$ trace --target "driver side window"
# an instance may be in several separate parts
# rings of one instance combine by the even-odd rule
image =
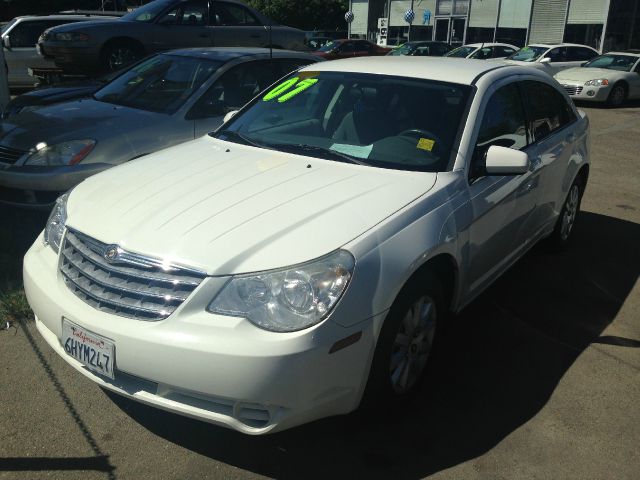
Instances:
[[[485,158],[489,147],[495,145],[520,150],[528,145],[528,139],[525,114],[523,104],[519,90],[515,83],[511,83],[500,88],[494,92],[486,105],[477,139],[470,172],[471,178],[477,178],[485,174]]]
[[[208,11],[207,2],[202,0],[195,0],[180,4],[180,6],[166,13],[162,18],[159,23],[163,25],[203,26],[208,24]]]

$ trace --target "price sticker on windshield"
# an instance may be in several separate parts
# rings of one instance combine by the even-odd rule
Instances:
[[[431,152],[435,144],[435,141],[431,139],[424,138],[420,138],[416,147],[416,148],[424,150]]]
[[[318,82],[318,79],[312,78],[306,78],[301,80],[300,77],[296,76],[287,80],[276,86],[263,96],[263,101],[267,102],[277,98],[278,103],[282,103],[287,101],[314,85]]]

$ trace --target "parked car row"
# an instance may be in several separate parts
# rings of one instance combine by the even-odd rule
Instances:
[[[0,174],[20,170],[15,180],[75,171],[84,179],[84,162],[100,152],[100,159],[85,165],[97,172],[110,160],[148,152],[148,139],[157,147],[192,139],[94,175],[57,199],[46,227],[24,258],[24,287],[40,335],[71,367],[104,388],[146,404],[251,434],[266,434],[368,405],[379,415],[394,400],[416,391],[448,314],[461,310],[540,240],[561,249],[570,241],[589,174],[589,121],[551,77],[539,69],[488,61],[438,58],[372,57],[313,63],[321,58],[283,54],[255,69],[267,53],[240,55],[225,51],[181,50],[146,59],[98,90],[92,99],[20,114],[15,125],[3,123],[3,135],[25,148],[42,133],[42,142],[20,158],[21,166],[5,165]],[[263,88],[283,72],[303,63],[312,63]],[[225,113],[225,123],[209,135],[201,135]],[[54,118],[59,123],[57,135],[45,138]],[[280,62],[287,64],[269,76],[264,72]],[[0,148],[5,163],[14,150]]]
[[[307,53],[259,49],[219,48],[215,49],[186,49],[157,54],[145,59],[104,85],[94,83],[77,87],[54,87],[51,95],[43,97],[28,95],[37,102],[51,103],[52,96],[56,103],[33,109],[24,104],[19,114],[5,119],[0,125],[0,202],[16,205],[49,208],[60,194],[89,176],[108,168],[205,134],[219,125],[227,112],[238,109],[262,90],[279,78],[301,66],[318,62],[321,58]]]

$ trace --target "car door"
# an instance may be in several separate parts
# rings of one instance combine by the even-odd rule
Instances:
[[[362,56],[369,56],[374,54],[374,45],[366,41],[360,40],[354,41],[354,47],[353,56],[359,57]]]
[[[335,53],[335,58],[350,58],[354,56],[355,50],[355,41],[345,41],[340,43]]]
[[[207,47],[212,45],[212,29],[209,24],[209,15],[208,2],[204,0],[189,0],[178,5],[161,15],[154,27],[152,48],[156,51],[161,51],[178,48],[201,47]]]
[[[533,223],[536,232],[541,230],[556,218],[558,195],[562,190],[562,185],[571,157],[576,136],[571,126],[577,119],[575,113],[563,94],[550,85],[541,81],[527,80],[520,84],[524,94],[526,108],[529,120],[529,129],[532,133],[533,143],[530,155],[530,159],[540,165],[543,171],[539,199],[539,206],[536,211]]]
[[[481,119],[469,170],[469,190],[473,219],[469,229],[469,251],[467,275],[468,290],[471,296],[481,290],[529,245],[533,229],[531,220],[535,213],[540,177],[540,165],[530,153],[530,139],[522,96],[519,87],[512,80],[497,85],[488,96],[488,100],[477,118]],[[529,171],[522,175],[495,176],[487,175],[484,167],[487,150],[494,145],[525,151],[532,159]]]
[[[546,72],[553,76],[556,73],[564,69],[574,67],[573,63],[567,61],[567,47],[557,47],[550,50],[541,57],[541,60],[549,57],[550,61],[547,63],[543,63]]]
[[[239,4],[224,2],[220,1],[218,2],[212,2],[213,13],[212,20],[212,25],[214,25],[213,42],[214,46],[235,46],[262,47],[269,44],[268,31],[250,10]]]

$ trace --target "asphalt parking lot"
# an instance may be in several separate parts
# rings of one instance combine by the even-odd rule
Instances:
[[[276,478],[511,479],[526,478],[637,479],[640,466],[640,211],[640,103],[619,109],[586,108],[592,123],[592,169],[572,249],[563,254],[550,254],[536,248],[452,322],[429,371],[430,383],[404,409],[367,416],[357,414],[325,420],[268,437],[250,437],[146,407],[105,392],[64,363],[43,341],[30,321],[0,332],[0,479],[125,479]],[[5,210],[0,214],[1,223],[18,222],[16,230],[33,231],[37,220]],[[27,247],[21,243],[8,250],[17,252]]]

